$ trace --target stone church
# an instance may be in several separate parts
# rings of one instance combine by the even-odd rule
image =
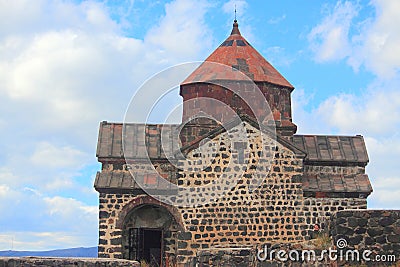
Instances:
[[[103,167],[97,174],[94,186],[99,193],[99,258],[121,258],[148,262],[153,266],[194,266],[195,259],[204,251],[253,250],[265,244],[301,242],[312,238],[312,231],[316,224],[324,229],[331,215],[339,210],[367,208],[367,198],[372,190],[365,168],[369,161],[363,136],[303,135],[296,134],[297,126],[292,122],[291,94],[295,88],[241,35],[235,19],[231,34],[198,68],[180,84],[180,94],[183,99],[182,124],[115,123],[104,121],[100,123],[96,156]],[[200,101],[200,98],[213,99],[218,102]],[[176,153],[167,153],[167,149],[177,148]],[[212,64],[223,65],[226,69],[216,67]],[[197,114],[210,114],[203,118]]]

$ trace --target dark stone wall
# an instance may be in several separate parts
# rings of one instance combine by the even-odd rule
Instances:
[[[239,150],[233,148],[241,142],[232,142],[232,140],[242,140],[240,135],[239,126],[232,128],[230,132],[223,133],[217,138],[205,144],[204,147],[215,147],[215,150],[199,149],[194,149],[187,154],[187,160],[182,162],[177,179],[179,185],[192,188],[200,193],[191,195],[190,200],[196,200],[197,206],[180,208],[186,232],[184,236],[178,236],[177,262],[182,263],[187,263],[200,252],[218,247],[228,249],[234,246],[254,247],[267,242],[299,242],[304,241],[307,235],[306,218],[303,211],[303,194],[300,181],[303,168],[302,160],[292,151],[271,139],[263,140],[257,129],[245,122],[246,138],[246,162],[240,163]],[[250,185],[258,183],[257,187],[252,189]],[[206,197],[211,198],[208,203]],[[269,156],[275,155],[273,159]]]
[[[257,89],[253,83],[245,82],[223,81],[221,85],[202,83],[197,83],[181,85],[180,94],[183,98],[183,110],[182,121],[185,122],[197,115],[202,113],[211,115],[217,122],[224,123],[231,121],[234,117],[233,111],[239,114],[246,114],[253,118],[257,117],[263,120],[266,114],[269,118],[269,123],[275,122],[278,132],[284,135],[292,135],[297,131],[297,126],[292,122],[291,99],[291,89],[263,82],[256,82]],[[241,98],[238,94],[246,95],[246,101]],[[269,109],[272,113],[265,114]],[[268,102],[269,108],[265,107]],[[257,92],[258,88],[262,93]]]
[[[205,250],[200,252],[197,256],[192,262],[194,266],[204,267],[219,266],[235,266],[239,267],[255,266],[256,262],[255,251],[252,249],[248,249],[242,248],[244,249],[234,249],[216,250],[218,249],[210,250]]]
[[[217,122],[211,119],[203,118],[198,118],[187,121],[184,125],[183,125],[179,132],[180,142],[181,140],[182,147],[192,142],[201,136],[207,134],[212,130],[220,126]]]
[[[367,200],[364,198],[325,198],[305,197],[303,204],[303,210],[304,214],[302,213],[299,215],[304,215],[306,219],[306,223],[308,226],[308,231],[310,236],[313,234],[310,234],[313,230],[314,225],[318,224],[322,230],[327,230],[332,216],[334,214],[338,211],[345,210],[356,210],[354,209],[367,210]]]
[[[321,254],[321,250],[316,250],[316,259],[308,261],[294,261],[288,260],[286,261],[278,260],[275,253],[271,254],[274,259],[259,260],[257,257],[258,249],[250,248],[237,248],[233,249],[214,249],[201,251],[195,259],[194,257],[190,263],[184,266],[187,267],[191,266],[206,267],[219,266],[242,267],[284,267],[315,267],[336,266],[325,257],[323,260],[318,260]],[[301,252],[300,247],[292,244],[276,244],[269,247],[268,255],[271,250],[279,251],[278,250],[289,252],[291,250],[297,250]]]
[[[245,122],[246,138],[250,142],[246,143],[246,161],[239,163],[240,150],[234,148],[242,142],[231,143],[230,139],[242,141],[238,125],[229,132],[222,133],[199,148],[195,148],[186,155],[188,160],[178,162],[179,170],[163,167],[155,164],[155,168],[164,174],[175,172],[177,184],[194,190],[199,193],[187,198],[185,194],[179,197],[178,201],[191,200],[196,201],[194,206],[170,208],[164,206],[171,214],[176,222],[176,229],[169,229],[164,237],[165,253],[181,265],[188,264],[203,251],[217,248],[229,250],[233,247],[255,248],[266,243],[274,244],[281,243],[300,243],[314,237],[314,224],[318,224],[325,231],[331,215],[340,210],[367,209],[366,198],[326,198],[304,197],[301,180],[304,169],[303,159],[281,144],[271,139],[262,140],[258,130]],[[100,194],[99,217],[99,257],[112,258],[123,258],[126,247],[126,227],[137,227],[130,217],[134,208],[144,204],[157,206],[164,205],[143,193],[137,194],[126,191],[122,192],[110,191]],[[351,174],[365,171],[357,166],[352,167],[313,166],[306,169],[311,173],[325,172]],[[138,163],[129,165],[136,172],[146,171],[149,166]],[[222,257],[227,259],[237,254],[233,250]],[[261,182],[257,187],[252,189],[250,185],[255,182]],[[274,159],[269,159],[270,154],[274,152]],[[141,222],[142,226],[149,227],[147,223]],[[254,180],[254,176],[262,179]],[[217,257],[214,262],[221,261]],[[208,203],[206,197],[211,197]]]
[[[336,245],[339,239],[344,239],[348,243],[343,250],[352,249],[357,249],[361,251],[368,250],[372,251],[371,258],[377,255],[395,255],[396,259],[400,259],[400,210],[348,210],[344,211],[339,211],[331,217],[330,232]]]
[[[255,266],[259,267],[266,266],[355,266],[400,266],[400,210],[347,210],[336,212],[331,218],[329,225],[329,231],[332,239],[327,240],[323,243],[319,240],[311,241],[300,243],[277,243],[268,245],[268,255],[273,250],[277,251],[282,250],[287,252],[295,250],[301,255],[302,251],[312,249],[315,253],[316,257],[314,261],[290,261],[292,260],[282,261],[277,258],[275,253],[272,260],[270,257],[265,260],[258,260],[256,256],[258,252],[255,248],[241,248],[231,249],[227,248],[213,249],[199,251],[191,261],[192,266],[196,265],[201,267],[218,266]],[[344,256],[340,256],[352,251],[358,251],[360,256],[360,261],[351,261],[351,256],[356,254],[349,253],[349,259]],[[336,259],[329,258],[323,250],[329,249],[335,250]],[[372,251],[367,256],[371,260],[365,261],[362,257],[362,253],[367,250]],[[345,239],[345,245],[337,241],[341,239]]]

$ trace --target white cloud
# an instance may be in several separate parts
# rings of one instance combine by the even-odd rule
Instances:
[[[370,2],[375,10],[374,16],[355,23],[355,19],[361,19],[358,17],[360,9],[359,5],[349,1],[338,1],[333,11],[324,18],[321,23],[314,27],[311,31],[308,36],[311,48],[315,54],[315,58],[317,62],[335,61],[343,59],[347,59],[347,63],[356,71],[362,66],[382,79],[390,79],[394,77],[400,68],[400,28],[396,26],[400,24],[400,18],[398,15],[400,11],[400,2],[396,0],[374,0]]]
[[[107,9],[100,3],[84,2],[78,5],[70,3],[47,1],[40,1],[33,12],[31,24],[33,34],[27,36],[18,30],[28,23],[22,19],[13,22],[15,29],[11,35],[7,29],[0,28],[1,34],[5,36],[0,42],[0,94],[4,99],[4,103],[0,108],[0,116],[1,126],[15,129],[12,136],[8,137],[9,131],[2,132],[3,139],[23,141],[21,147],[31,141],[30,147],[35,147],[35,143],[49,138],[56,139],[54,143],[63,143],[82,148],[91,153],[95,150],[96,138],[99,122],[103,120],[121,121],[130,98],[138,86],[150,75],[182,59],[199,58],[199,54],[204,53],[211,44],[208,28],[203,19],[207,8],[207,2],[197,3],[179,0],[166,5],[166,15],[149,32],[143,40],[121,36],[119,27],[108,16]],[[10,8],[14,18],[23,18],[29,3],[14,1]],[[47,30],[37,26],[44,21],[51,21],[57,19]],[[29,141],[25,133],[29,131]]]
[[[0,185],[0,197],[4,197],[8,196],[6,197],[10,196],[10,188],[6,185]]]
[[[22,145],[21,140],[17,140],[20,148],[10,152],[5,158],[0,167],[0,184],[5,184],[13,188],[28,187],[49,192],[56,192],[67,191],[74,192],[81,191],[82,184],[88,184],[83,182],[77,179],[83,176],[84,179],[89,179],[89,177],[84,177],[84,169],[93,165],[89,162],[94,159],[94,155],[90,155],[89,153],[76,149],[69,145],[62,145],[50,143],[47,141],[31,142],[27,141]],[[13,147],[11,143],[10,147]]]
[[[28,188],[22,189],[13,189],[5,185],[0,185],[0,205],[2,212],[0,219],[0,225],[2,225],[0,236],[0,249],[10,249],[10,239],[14,239],[14,249],[43,249],[67,247],[92,246],[96,244],[97,234],[97,221],[98,207],[85,204],[75,199],[57,196],[51,197],[45,195],[37,190]]]
[[[376,183],[380,183],[387,179],[394,179],[396,176],[400,183],[400,179],[397,168],[398,166],[398,161],[400,153],[400,145],[399,132],[396,132],[386,138],[366,136],[365,140],[367,148],[370,154],[370,163],[368,167],[369,171],[373,174],[372,177]],[[387,186],[391,186],[388,183]]]
[[[38,33],[43,33],[49,31],[56,31],[68,28],[73,28],[88,32],[103,33],[107,33],[119,31],[119,25],[111,19],[107,8],[101,2],[91,1],[84,1],[79,4],[67,1],[38,0],[33,2],[25,0],[18,0],[14,1],[0,1],[0,15],[4,22],[0,26],[0,37],[10,35],[35,35]]]
[[[209,30],[205,23],[205,14],[209,5],[206,1],[177,0],[165,5],[166,15],[160,20],[159,24],[148,31],[145,38],[145,42],[153,52],[159,59],[168,60],[168,63],[181,63],[182,60],[199,60],[199,54],[206,52],[210,48],[212,39],[211,40]],[[151,58],[149,60],[155,60]]]
[[[374,191],[368,199],[369,203],[368,208],[375,209],[373,208],[395,209],[399,209],[398,198],[400,194],[400,181],[399,177],[385,177],[381,176],[371,180]]]
[[[0,232],[0,250],[11,250],[26,251],[33,250],[42,251],[47,250],[68,248],[81,247],[94,247],[93,242],[94,240],[89,236],[94,234],[90,233],[78,232],[74,233],[61,231],[47,232],[16,231],[10,232]]]
[[[399,132],[393,132],[390,136],[382,138],[381,136],[374,137],[368,136],[365,137],[366,146],[369,153],[370,162],[367,167],[367,172],[370,178],[372,186],[374,191],[368,199],[369,203],[369,208],[399,209],[398,197],[400,193],[400,177],[398,173],[398,160],[400,157],[400,145]]]
[[[359,7],[352,2],[348,1],[343,2],[339,1],[330,13],[324,18],[322,22],[312,29],[308,36],[308,39],[315,54],[315,59],[319,62],[342,59],[350,55],[351,49],[348,38],[350,27],[353,19],[358,13]]]
[[[30,159],[33,164],[43,167],[50,168],[60,168],[78,166],[82,166],[83,162],[87,162],[88,155],[76,149],[69,147],[70,146],[57,147],[47,142],[40,142],[37,147]]]
[[[368,197],[368,207],[373,208],[400,209],[398,201],[399,190],[396,189],[400,183],[400,177],[398,171],[398,160],[400,157],[400,141],[399,137],[400,133],[398,130],[400,126],[400,95],[391,84],[391,82],[385,82],[383,83],[375,82],[367,89],[365,94],[361,96],[350,94],[343,94],[329,98],[316,107],[306,110],[312,96],[307,97],[302,90],[297,89],[293,95],[293,106],[294,122],[299,125],[299,132],[307,134],[328,134],[351,135],[362,134],[364,138],[369,156],[370,161],[367,167],[366,172],[369,176],[374,192]],[[390,91],[386,88],[392,88]],[[396,81],[392,81],[396,85]]]
[[[312,116],[321,118],[327,129],[333,130],[343,134],[364,134],[370,158],[370,162],[367,168],[374,190],[369,200],[372,207],[398,207],[397,199],[398,193],[394,188],[400,181],[400,176],[398,175],[396,159],[400,157],[400,144],[398,140],[398,130],[400,126],[400,94],[397,89],[400,84],[400,79],[396,72],[399,66],[400,58],[400,51],[397,46],[400,41],[400,30],[396,27],[399,17],[400,5],[398,1],[378,1],[371,1],[377,11],[374,18],[370,18],[362,23],[359,34],[351,36],[349,32],[349,25],[357,14],[357,9],[348,2],[338,2],[332,14],[326,17],[321,24],[314,28],[310,35],[311,41],[316,42],[317,46],[316,54],[317,58],[327,60],[348,59],[348,63],[356,70],[362,65],[378,76],[371,84],[358,95],[350,93],[345,93],[330,97],[321,103],[318,108],[314,109]],[[332,33],[332,29],[341,29],[342,35],[332,41],[327,37]],[[322,37],[321,42],[317,42],[316,36]]]
[[[94,229],[96,229],[97,220],[98,208],[97,206],[88,206],[77,200],[72,198],[66,198],[58,196],[53,197],[44,197],[43,200],[47,208],[47,212],[51,218],[56,218],[54,222],[59,220],[63,221],[64,227],[60,229],[73,229],[77,231],[81,226],[79,222],[91,222]]]
[[[0,143],[0,206],[3,215],[0,219],[1,232],[15,233],[15,244],[19,243],[24,249],[43,249],[63,243],[62,237],[66,237],[64,246],[97,245],[97,207],[83,202],[97,203],[97,195],[93,191],[93,176],[98,168],[95,153],[99,122],[103,120],[121,121],[130,98],[143,81],[151,75],[183,59],[202,59],[212,44],[210,31],[204,19],[208,6],[206,1],[197,2],[178,0],[165,4],[165,16],[154,20],[154,25],[142,39],[125,37],[123,31],[128,23],[126,19],[121,20],[122,25],[112,19],[109,8],[100,2],[92,1],[81,2],[40,0],[33,1],[0,1],[0,16],[5,22],[0,25],[0,97],[2,101],[0,108],[0,138],[8,141]],[[40,233],[51,233],[42,237]]]
[[[396,0],[373,0],[370,7],[364,6],[362,12],[371,7],[375,11],[372,16],[366,19],[359,15],[361,10],[359,6],[348,1],[338,1],[333,11],[324,18],[321,23],[314,27],[309,35],[309,40],[317,61],[331,61],[346,59],[348,64],[356,71],[362,67],[376,76],[374,81],[369,84],[360,94],[345,93],[330,97],[309,113],[303,112],[305,120],[314,120],[325,126],[328,132],[335,131],[342,134],[360,134],[364,135],[370,158],[370,162],[367,169],[374,191],[369,200],[369,208],[399,208],[398,200],[400,177],[398,173],[398,160],[400,156],[399,132],[400,124],[400,94],[397,89],[400,85],[400,75],[399,71],[400,63],[400,30],[397,26],[400,22],[400,2]]]
[[[13,187],[18,185],[19,184],[18,179],[19,177],[14,174],[8,167],[0,167],[0,184],[3,184],[3,186],[7,185],[7,187],[9,186]],[[2,189],[5,190],[5,188]]]
[[[188,1],[179,0],[166,5],[166,15],[151,29],[143,40],[121,36],[120,31],[112,20],[106,19],[107,13],[99,3],[84,2],[64,10],[54,4],[42,8],[42,14],[35,16],[36,20],[50,20],[55,18],[58,12],[76,12],[81,15],[76,23],[61,23],[58,30],[39,31],[31,35],[17,34],[7,35],[0,44],[0,94],[5,94],[7,101],[6,105],[0,107],[0,119],[6,126],[15,128],[13,120],[4,114],[15,114],[25,121],[24,127],[30,127],[36,136],[61,134],[78,143],[79,147],[90,145],[91,150],[95,142],[94,134],[97,134],[98,122],[104,120],[122,120],[128,100],[143,81],[152,74],[183,59],[200,59],[199,54],[205,53],[211,44],[210,34],[204,19],[207,6],[206,2],[195,3]],[[23,28],[25,22],[15,22]],[[91,25],[96,25],[96,30],[92,30]]]
[[[375,17],[366,22],[361,33],[358,35],[353,37],[354,46],[353,53],[349,58],[349,64],[357,70],[363,63],[366,68],[374,73],[378,76],[385,79],[392,78],[398,73],[400,66],[400,29],[398,26],[400,23],[400,2],[396,0],[373,0],[372,3],[376,9],[376,13]]]
[[[383,136],[391,133],[400,127],[400,93],[395,86],[396,81],[382,83],[378,82],[372,83],[363,95],[342,94],[328,98],[319,107],[317,111],[325,120],[326,124],[338,129],[341,133],[349,133],[349,132],[373,135],[379,134]]]

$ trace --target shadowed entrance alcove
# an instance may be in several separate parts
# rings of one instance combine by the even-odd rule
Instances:
[[[150,266],[164,266],[166,262],[174,261],[176,252],[175,239],[176,239],[177,225],[174,218],[168,210],[162,206],[151,204],[144,204],[134,208],[133,210],[126,215],[122,231],[122,240],[123,258],[132,260],[143,261],[143,260],[150,264]]]

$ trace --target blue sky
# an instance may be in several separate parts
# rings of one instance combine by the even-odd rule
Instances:
[[[205,59],[230,33],[236,4],[241,34],[294,85],[293,102],[293,116],[300,133],[353,135],[362,134],[365,138],[370,157],[370,163],[367,168],[374,190],[368,201],[369,208],[399,208],[400,176],[397,167],[400,156],[400,94],[398,90],[400,83],[400,2],[396,0],[346,1],[298,1],[292,0],[270,1],[194,1],[178,0],[166,2],[130,1],[60,1],[43,0],[31,1],[18,0],[12,1],[0,0],[0,140],[0,249],[35,250],[97,245],[97,194],[93,189],[94,175],[100,168],[95,156],[99,122],[104,120],[121,122],[134,91],[152,75],[175,64]]]

